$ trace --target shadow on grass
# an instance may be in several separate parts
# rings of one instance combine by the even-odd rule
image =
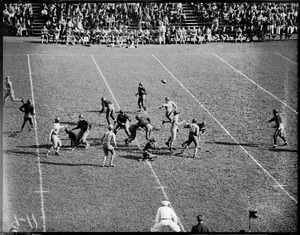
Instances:
[[[61,124],[66,125],[66,124],[69,125],[77,125],[77,122],[65,121],[66,122],[62,122],[64,121],[60,122]]]
[[[272,148],[267,149],[274,152],[298,152],[298,150],[288,149],[284,149]]]
[[[36,151],[32,152],[25,151],[11,150],[4,150],[3,153],[8,154],[14,154],[29,155],[35,155],[37,154]]]
[[[247,144],[249,143],[235,143],[216,141],[214,142],[206,142],[204,143],[213,144],[225,145],[236,146],[243,146],[254,147],[258,147],[261,145],[251,143]]]
[[[82,164],[78,163],[60,163],[62,162],[58,163],[54,162],[41,161],[40,163],[42,164],[51,165],[66,166],[92,166],[101,167],[101,164],[94,164],[80,163]]]
[[[117,157],[126,158],[124,159],[129,159],[139,161],[139,159],[141,159],[143,157],[142,154],[138,154],[140,155],[120,155]]]

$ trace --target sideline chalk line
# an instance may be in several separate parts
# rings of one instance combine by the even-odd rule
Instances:
[[[32,77],[32,73],[30,63],[30,59],[29,55],[27,55],[28,61],[29,74],[31,89],[32,102],[35,112],[35,117],[33,118],[34,122],[35,137],[37,149],[36,149],[38,165],[40,186],[41,205],[42,218],[43,224],[43,232],[46,232],[46,223],[45,221],[46,219],[44,207],[44,197],[43,193],[45,192],[43,189],[43,183],[41,166],[40,159],[39,145],[37,128],[36,116],[37,118],[36,112],[34,96],[33,84]]]

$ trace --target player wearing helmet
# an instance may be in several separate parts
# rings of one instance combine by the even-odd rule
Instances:
[[[5,93],[3,103],[4,104],[6,100],[7,100],[9,96],[13,102],[20,102],[24,103],[22,99],[18,99],[14,97],[14,92],[13,88],[12,83],[10,80],[9,76],[7,76],[5,81],[4,84],[4,88],[3,86]]]
[[[173,106],[176,111],[178,108],[175,102],[170,100],[169,97],[166,97],[165,99],[166,103],[165,103],[160,107],[159,108],[159,109],[164,108],[165,108],[166,112],[166,114],[165,114],[168,120],[168,121],[163,120],[162,123],[163,124],[167,123],[171,123],[172,122],[172,118],[173,108]]]
[[[24,112],[24,116],[23,123],[21,129],[22,132],[23,130],[23,129],[27,121],[29,122],[30,126],[28,126],[29,131],[31,131],[31,128],[33,128],[33,116],[35,115],[34,108],[32,104],[32,102],[31,100],[27,100],[27,102],[20,107],[19,110],[22,112]]]
[[[273,136],[274,142],[274,143],[273,147],[276,148],[277,146],[277,138],[280,137],[284,142],[284,146],[288,144],[287,143],[285,137],[284,131],[284,127],[281,116],[280,115],[277,109],[274,109],[273,112],[273,118],[268,121],[268,123],[273,122],[274,120],[275,124],[274,128],[276,128]]]
[[[139,111],[141,111],[142,106],[145,111],[146,111],[146,109],[144,105],[144,101],[147,94],[146,95],[146,91],[145,88],[144,88],[142,83],[140,82],[138,87],[138,91],[136,95],[137,97],[138,95],[138,101]]]
[[[84,118],[82,114],[79,115],[79,120],[77,125],[78,126],[72,129],[73,130],[80,129],[79,134],[78,132],[77,138],[75,143],[75,147],[77,147],[80,143],[80,142],[84,144],[85,148],[88,149],[90,145],[89,144],[86,139],[89,134],[89,130],[91,129],[91,124],[88,123]]]
[[[168,146],[170,151],[173,152],[174,149],[176,149],[172,147],[177,135],[178,127],[185,122],[184,120],[180,122],[179,121],[179,117],[180,113],[177,109],[176,111],[175,109],[173,119],[171,123],[171,129],[170,127],[171,134],[171,138],[170,136],[168,140],[165,144]]]
[[[116,136],[113,132],[113,125],[109,125],[108,128],[108,130],[101,139],[101,143],[103,144],[104,158],[101,166],[104,167],[105,165],[106,159],[109,155],[110,152],[111,154],[111,159],[109,167],[114,167],[113,161],[114,159],[115,154],[115,150],[113,146],[114,144],[115,148],[117,147],[116,142]]]
[[[117,117],[117,123],[114,129],[114,133],[117,134],[117,131],[122,128],[124,129],[127,136],[129,137],[130,133],[129,130],[129,126],[131,122],[131,120],[129,116],[123,112],[122,108],[119,112],[119,113]]]
[[[153,154],[151,150],[158,149],[156,146],[156,144],[157,140],[153,137],[151,137],[149,141],[146,144],[143,150],[143,158],[141,159],[139,159],[139,161],[143,161],[148,160],[153,161],[157,156]]]
[[[153,125],[152,125],[149,117],[141,116],[142,115],[137,115],[136,118],[138,121],[138,126],[141,128],[146,130],[146,140],[149,140],[151,136],[151,133],[153,129]]]
[[[138,129],[142,129],[138,126],[138,122],[135,123],[130,125],[129,130],[130,135],[129,136],[126,140],[125,138],[125,146],[128,146],[130,142],[131,143],[136,137],[136,133]]]
[[[114,106],[111,101],[108,100],[104,97],[101,98],[102,109],[101,109],[99,114],[100,116],[102,112],[103,114],[105,107],[106,109],[106,119],[109,126],[110,124],[109,116],[110,117],[111,117],[113,121],[115,121],[114,114]]]
[[[184,125],[184,128],[189,128],[189,135],[188,140],[183,143],[182,146],[183,147],[182,154],[186,148],[193,142],[195,146],[193,157],[196,157],[198,150],[198,145],[199,139],[198,141],[199,131],[199,126],[197,124],[197,120],[193,118],[192,123],[188,123]]]
[[[61,146],[62,146],[61,140],[59,139],[58,134],[60,129],[63,128],[67,127],[67,125],[60,125],[60,118],[55,118],[54,125],[53,123],[53,128],[51,129],[49,137],[49,141],[53,142],[52,143],[52,146],[50,148],[46,153],[47,157],[48,157],[50,153],[53,149],[57,150],[55,152],[55,155],[59,155],[59,151]]]

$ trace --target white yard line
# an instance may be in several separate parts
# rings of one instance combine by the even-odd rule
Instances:
[[[110,92],[118,107],[120,110],[120,107],[115,97],[106,80],[98,65],[95,60],[93,56],[91,55],[92,58],[101,76]],[[165,199],[169,201],[168,197],[164,189],[165,187],[161,184],[159,179],[152,166],[150,162],[147,162],[147,164],[150,168],[157,181],[159,185],[159,187],[162,191],[165,198]],[[177,216],[180,227],[181,225],[181,229],[183,232],[187,232],[186,231],[178,216]],[[137,140],[136,139],[137,144],[141,151],[143,151],[139,144]],[[171,208],[175,211],[173,207],[171,205]]]
[[[265,168],[239,143],[228,131],[210,112],[210,111],[206,109],[192,93],[175,77],[166,67],[158,58],[153,55],[152,55],[156,60],[171,76],[174,80],[178,82],[181,87],[198,103],[211,117],[211,118],[215,120],[224,131],[237,143],[237,146],[239,146],[255,163],[270,177],[282,191],[295,202],[298,203],[296,199],[289,194],[283,187]]]
[[[240,71],[235,68],[227,62],[217,55],[213,53],[213,55],[222,61],[234,70],[243,76],[251,82],[257,86],[265,92],[267,93],[280,102],[291,110],[297,114],[298,114],[298,112],[287,104],[287,103],[283,101],[274,95],[270,92],[265,89],[248,77]]]
[[[297,63],[282,55],[280,53],[274,52],[276,54],[280,56],[293,63],[297,65],[299,64]]]
[[[43,195],[45,191],[43,189],[43,182],[41,166],[40,158],[39,145],[38,135],[36,117],[38,116],[36,115],[35,115],[34,119],[33,117],[34,123],[35,136],[36,144],[37,148],[36,149],[38,166],[39,174],[39,186],[40,190],[39,191],[41,199],[41,209],[43,226],[43,232],[46,232],[46,219],[44,205],[44,195]],[[32,76],[31,67],[30,63],[30,59],[29,55],[27,55],[28,61],[29,74],[31,89],[31,93],[33,106],[36,114],[34,94]]]

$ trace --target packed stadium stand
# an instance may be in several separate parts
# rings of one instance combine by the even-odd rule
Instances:
[[[289,39],[293,33],[298,33],[298,13],[299,5],[295,2],[274,3],[256,2],[187,2],[173,2],[135,2],[129,3],[89,2],[85,3],[79,2],[38,2],[32,3],[5,3],[3,13],[3,35],[30,36],[41,36],[46,41],[61,42],[73,44],[83,43],[84,39],[90,43],[106,43],[119,44],[129,40],[137,43],[185,43],[189,42],[200,43],[215,41],[241,41],[252,42],[254,37],[259,41],[272,40],[277,37],[281,40]]]

